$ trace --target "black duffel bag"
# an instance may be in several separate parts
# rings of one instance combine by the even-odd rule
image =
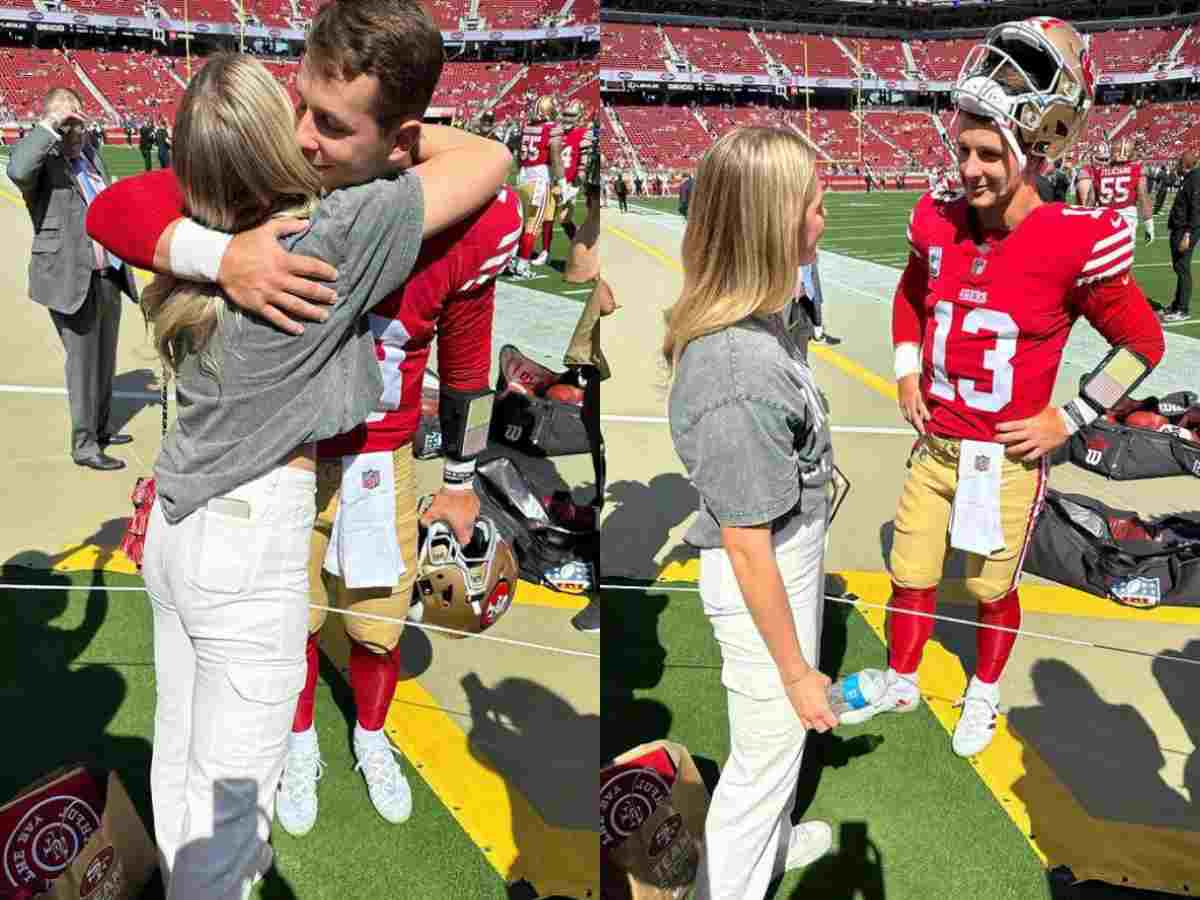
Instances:
[[[576,372],[558,373],[530,359],[514,346],[506,345],[500,351],[496,393],[489,437],[491,441],[512,447],[532,456],[551,457],[591,452],[591,447],[583,418],[582,387],[571,379],[579,377]],[[558,384],[577,392],[580,402],[561,402],[543,395]]]
[[[1049,489],[1024,564],[1024,571],[1132,607],[1149,608],[1161,605],[1200,606],[1200,512],[1171,514],[1149,521],[1141,519],[1135,512],[1115,509],[1096,499]]]
[[[1054,463],[1070,461],[1083,468],[1115,480],[1125,480],[1175,476],[1190,474],[1200,478],[1200,443],[1188,440],[1168,431],[1154,431],[1100,418],[1077,433],[1053,458]],[[1147,411],[1155,411],[1173,423],[1196,404],[1197,395],[1188,390],[1138,402],[1138,408]]]
[[[597,589],[596,563],[599,557],[599,534],[592,521],[585,530],[564,524],[549,512],[515,461],[501,455],[478,465],[475,490],[481,501],[481,515],[492,520],[500,533],[514,549],[522,579],[564,593],[586,593]]]

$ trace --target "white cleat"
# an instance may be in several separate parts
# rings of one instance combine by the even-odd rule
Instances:
[[[401,824],[410,817],[412,809],[412,797],[410,787],[395,756],[396,752],[381,729],[376,737],[365,739],[356,733],[354,742],[355,754],[358,760],[355,769],[364,773],[370,798],[379,815],[391,824]]]
[[[983,751],[991,742],[995,734],[999,704],[999,693],[997,685],[983,683],[973,676],[966,692],[956,706],[963,708],[952,738],[952,748],[957,755],[964,758],[973,756]]]
[[[905,676],[889,668],[886,674],[887,686],[885,693],[880,699],[860,709],[846,712],[838,716],[839,724],[853,725],[863,723],[880,713],[889,712],[905,713],[913,711],[920,705],[921,699],[918,685],[914,676]]]
[[[549,257],[547,250],[544,250],[532,260],[532,264],[536,266],[543,266],[547,264]]]
[[[793,826],[789,838],[789,844],[785,867],[788,872],[809,865],[824,856],[831,850],[833,841],[833,831],[828,823],[818,820],[808,820]]]
[[[278,790],[276,802],[276,816],[282,828],[289,834],[295,836],[305,836],[314,826],[318,812],[317,783],[322,776],[325,764],[321,758],[318,743],[314,740],[299,747],[290,746]]]

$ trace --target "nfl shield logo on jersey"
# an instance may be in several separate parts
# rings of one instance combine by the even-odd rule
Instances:
[[[980,276],[983,274],[986,264],[986,260],[981,257],[973,260],[971,270],[972,275],[976,277]]]
[[[987,456],[983,455],[977,455],[975,462],[975,470],[978,472],[986,472],[989,468],[989,460]]]
[[[929,252],[929,270],[931,277],[938,277],[940,274],[940,267],[942,259],[942,248],[939,246],[932,246]]]
[[[364,490],[372,490],[378,487],[380,483],[380,472],[376,469],[371,469],[362,473],[362,485]]]

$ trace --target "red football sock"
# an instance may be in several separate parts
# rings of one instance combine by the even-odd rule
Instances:
[[[543,250],[549,255],[553,239],[553,235],[554,221],[545,221],[542,227],[542,242]]]
[[[297,702],[297,707],[294,717],[292,731],[298,733],[306,731],[313,725],[315,700],[315,692],[319,669],[319,632],[309,634],[306,645],[307,674],[305,684]]]
[[[991,684],[998,681],[1010,655],[1017,636],[1014,632],[996,630],[989,628],[978,628],[977,633],[977,658],[976,677],[981,681]],[[978,620],[980,624],[1016,629],[1020,627],[1021,615],[1018,592],[1014,589],[999,600],[978,604]]]
[[[887,623],[889,666],[898,673],[910,674],[916,671],[920,662],[924,646],[933,632],[934,620],[925,616],[909,615],[905,611],[933,613],[936,607],[936,587],[921,589],[904,588],[893,584],[893,594],[889,604],[889,613]]]
[[[531,232],[524,232],[521,237],[518,250],[518,254],[522,259],[529,260],[533,258],[536,239],[536,235]]]
[[[351,642],[350,667],[350,681],[356,704],[358,724],[365,730],[376,731],[383,727],[389,707],[393,699],[398,679],[398,650],[383,654],[378,654],[355,642]]]

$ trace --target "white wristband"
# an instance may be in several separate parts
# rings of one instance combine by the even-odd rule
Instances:
[[[212,283],[216,282],[223,255],[234,236],[205,228],[189,219],[182,219],[176,223],[170,246],[170,270],[177,278]]]
[[[1079,398],[1074,398],[1059,408],[1060,416],[1064,422],[1069,435],[1074,435],[1082,427],[1087,427],[1100,416],[1093,407]]]
[[[444,463],[443,476],[443,488],[452,491],[471,491],[474,487],[474,480],[476,469],[476,463],[474,459],[467,461],[458,461],[446,459]]]
[[[921,373],[920,345],[911,342],[899,344],[895,348],[895,361],[894,365],[895,377],[897,381],[907,376]]]

